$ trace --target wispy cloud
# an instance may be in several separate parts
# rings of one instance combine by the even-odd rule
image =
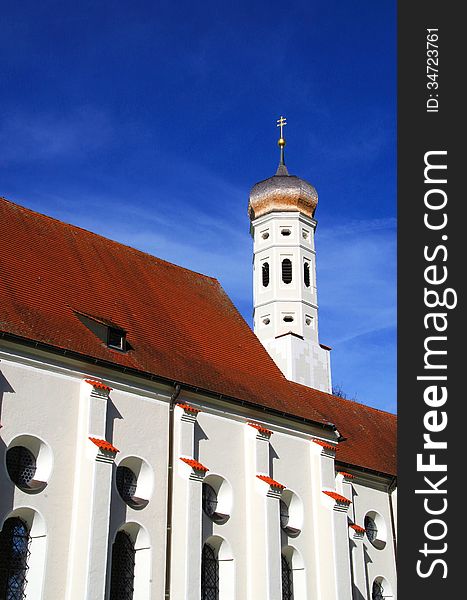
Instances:
[[[17,112],[5,114],[0,122],[0,142],[2,149],[0,160],[2,164],[15,163],[24,163],[40,160],[50,160],[65,157],[70,157],[74,160],[106,145],[113,138],[113,128],[109,118],[104,112],[92,107],[80,107],[67,114],[49,113],[26,114]]]

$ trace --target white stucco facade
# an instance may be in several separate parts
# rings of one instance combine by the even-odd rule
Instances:
[[[117,370],[100,368],[3,340],[0,353],[1,403],[0,524],[16,514],[31,525],[31,551],[25,596],[29,600],[109,600],[112,548],[118,530],[128,532],[136,548],[134,600],[199,600],[201,596],[201,555],[205,542],[217,551],[220,600],[281,600],[281,558],[284,554],[292,568],[294,599],[351,600],[371,599],[373,581],[380,576],[395,590],[395,568],[392,515],[388,491],[391,481],[387,478],[353,470],[354,479],[341,476],[335,462],[336,433],[320,426],[280,417],[181,388],[173,414],[173,428],[170,432],[170,400],[175,391],[171,385],[123,374]],[[37,491],[23,491],[11,481],[6,468],[6,450],[21,442],[37,454],[37,473],[46,485]],[[139,471],[137,493],[145,501],[137,508],[128,505],[117,492],[115,477],[116,467],[124,463]],[[361,525],[368,513],[377,515],[384,542],[378,549],[364,536],[356,540],[349,523]],[[202,511],[203,480],[217,489],[218,510],[224,518],[218,523]],[[169,480],[171,509],[170,554],[166,553]],[[288,527],[281,529],[281,500],[288,505]],[[89,438],[108,441],[119,452],[100,449]],[[193,468],[186,461],[196,461],[208,471]],[[107,384],[110,390],[85,381]],[[169,458],[169,436],[174,450]],[[339,495],[337,500],[323,492]],[[167,568],[170,585],[166,586]]]

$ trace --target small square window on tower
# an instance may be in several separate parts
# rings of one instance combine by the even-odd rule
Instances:
[[[110,327],[108,328],[107,345],[108,347],[122,351],[126,350],[125,349],[126,335],[125,331],[116,328]]]

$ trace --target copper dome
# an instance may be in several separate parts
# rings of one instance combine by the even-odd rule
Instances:
[[[254,185],[250,193],[248,210],[250,221],[274,211],[298,211],[311,218],[314,214],[318,201],[318,195],[316,189],[308,182],[298,177],[289,174],[285,165],[280,165],[275,175]]]

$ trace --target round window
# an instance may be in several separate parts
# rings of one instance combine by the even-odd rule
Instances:
[[[297,537],[301,531],[303,519],[303,506],[300,497],[292,491],[287,489],[282,492],[282,496],[279,502],[280,520],[280,528],[290,537]]]
[[[23,446],[15,446],[8,449],[6,455],[6,464],[8,473],[11,480],[20,488],[29,487],[32,482],[33,482],[36,471],[36,459],[33,453],[27,448]]]
[[[285,530],[287,528],[289,521],[289,508],[287,504],[282,500],[280,500],[280,522],[281,528]]]
[[[203,509],[205,513],[209,518],[214,519],[216,515],[218,501],[217,498],[217,494],[213,488],[207,483],[203,483],[203,499],[202,497],[203,505]]]
[[[364,525],[366,532],[367,537],[369,541],[373,543],[377,538],[378,531],[377,526],[375,522],[371,517],[367,515],[364,521]]]
[[[231,502],[231,491],[230,486],[224,479],[219,476],[213,474],[208,476],[208,481],[203,481],[202,492],[202,506],[204,514],[213,521],[219,524],[223,524],[229,519]]]
[[[142,509],[147,506],[152,493],[153,485],[153,473],[151,467],[144,459],[133,456],[127,456],[117,465],[115,483],[118,492],[123,501],[132,508],[137,510]]]
[[[385,547],[387,539],[387,528],[384,519],[381,514],[375,511],[369,511],[364,518],[364,527],[368,541],[376,548],[380,550]]]
[[[129,468],[125,466],[118,466],[116,472],[116,481],[117,489],[120,495],[124,501],[128,503],[133,503],[136,492],[137,484],[137,478],[134,472]]]

